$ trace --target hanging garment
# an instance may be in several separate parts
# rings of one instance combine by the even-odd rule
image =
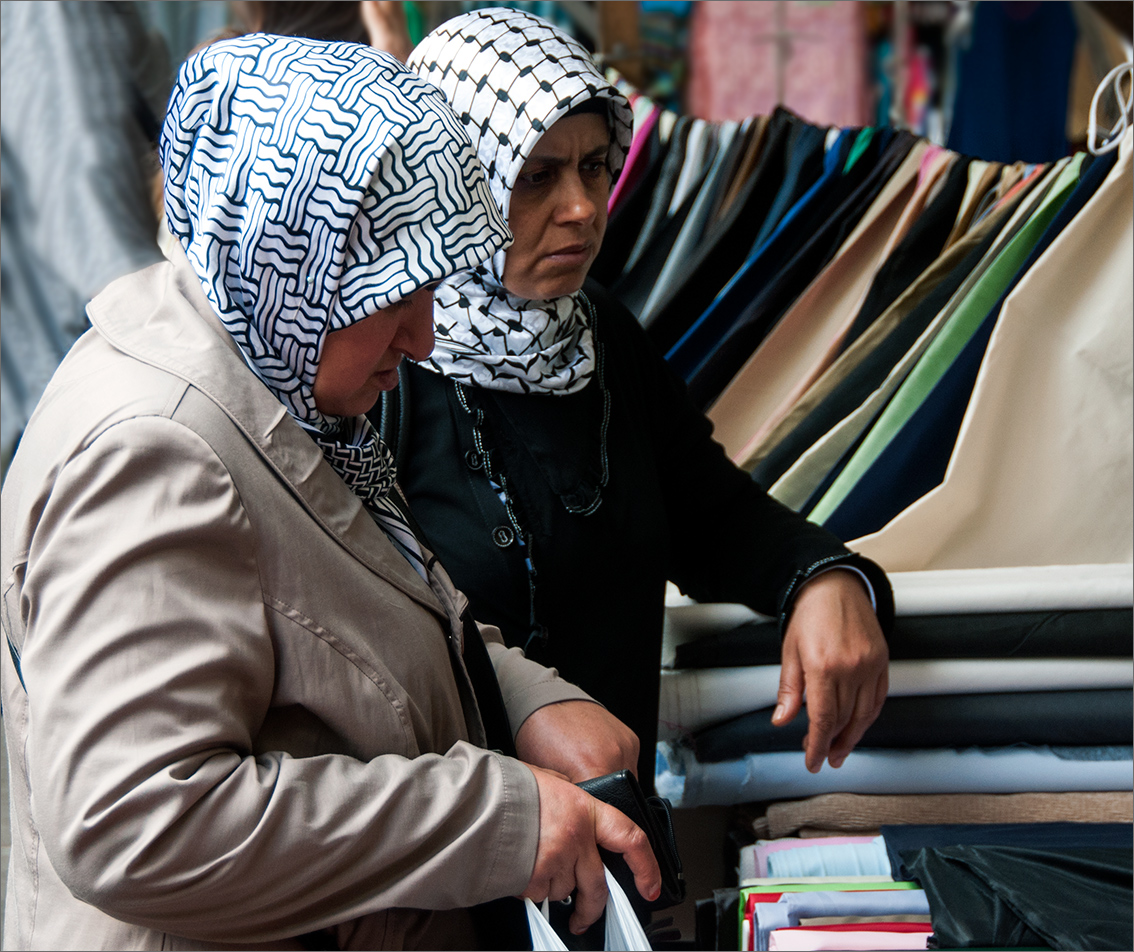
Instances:
[[[757,834],[775,838],[794,835],[803,828],[839,830],[849,835],[878,832],[882,826],[908,823],[931,824],[1049,823],[1058,821],[1125,823],[1134,822],[1134,793],[1126,790],[1111,792],[972,794],[905,795],[830,793],[804,799],[769,804],[765,815],[756,826]]]
[[[1109,791],[1130,787],[1132,770],[1131,748],[1055,748],[1029,747],[908,750],[855,749],[839,769],[826,768],[814,775],[806,770],[803,751],[758,753],[722,763],[702,764],[688,753],[664,742],[659,745],[659,767],[655,782],[659,793],[677,807],[718,806],[802,797],[834,792],[865,793],[1009,793],[1022,792]]]
[[[885,249],[916,196],[919,169],[930,145],[921,141],[916,144],[853,231],[828,264],[786,312],[717,399],[707,416],[714,422],[714,435],[734,460],[742,457],[744,447],[771,427],[828,364],[834,341],[845,329],[847,312],[857,304],[872,274],[884,258]],[[939,170],[948,164],[949,155],[942,152]]]
[[[890,663],[888,698],[929,695],[1068,690],[1103,688],[1130,688],[1134,682],[1134,673],[1129,658],[1123,659],[1009,659],[898,661]],[[673,733],[693,732],[776,703],[780,671],[778,664],[744,668],[694,669],[662,672],[660,694],[659,722]]]
[[[659,304],[650,322],[645,325],[656,346],[664,353],[685,333],[742,265],[786,170],[788,137],[793,125],[804,121],[786,110],[778,108],[769,119],[764,135],[757,141],[758,149],[753,167],[720,220],[706,234],[696,256],[686,266],[684,278],[678,277],[670,300]]]
[[[658,185],[670,143],[663,142],[660,133],[661,122],[654,122],[644,140],[635,139],[635,144],[641,143],[641,161],[647,163],[636,183],[622,192],[619,203],[610,214],[602,245],[589,273],[590,277],[605,287],[610,287],[623,270],[648,214],[654,193]]]
[[[648,324],[655,304],[664,294],[702,237],[723,181],[735,163],[743,139],[740,135],[741,128],[739,123],[728,122],[720,124],[717,130],[716,153],[698,188],[696,197],[666,257],[662,268],[649,291],[649,295],[638,315],[640,322]]]
[[[1133,130],[1124,138],[1116,166],[1089,202],[1044,253],[1004,303],[1000,319],[990,341],[943,484],[921,498],[879,532],[858,540],[856,547],[893,570],[1060,563],[1131,562],[1134,531],[1132,418],[1132,338],[1130,317],[1134,304],[1131,150]]]
[[[867,729],[858,745],[865,748],[897,749],[985,747],[1008,746],[1016,743],[1038,745],[1113,745],[1127,743],[1134,734],[1134,696],[1130,689],[933,695],[889,698],[875,721]],[[774,708],[768,706],[698,732],[687,741],[698,760],[704,764],[736,759],[749,753],[800,750],[809,727],[806,708],[789,724],[778,728],[770,723]]]
[[[1033,849],[1010,847],[964,845],[907,851],[902,861],[925,891],[930,902],[933,931],[939,948],[1049,947],[1072,950],[1127,950],[1133,947],[1131,929],[1131,848]]]
[[[639,97],[639,101],[631,101],[634,112],[634,127],[633,136],[624,166],[617,180],[612,186],[608,201],[608,216],[614,216],[626,195],[637,188],[651,161],[651,144],[655,139],[659,119],[662,112],[661,107],[649,102],[645,115],[641,116],[639,111],[645,97]]]
[[[946,375],[975,334],[983,329],[983,341],[993,331],[987,320],[1000,298],[1013,283],[1033,249],[1076,185],[1084,153],[1077,153],[1075,160],[1067,164],[1038,208],[1004,248],[948,318],[920,357],[841,472],[808,517],[822,525],[830,519],[853,539],[879,528],[866,515],[855,521],[852,514],[855,500],[847,500],[889,445],[895,442],[912,452],[923,450],[942,452],[940,447],[928,447],[908,439],[905,427]],[[907,494],[923,486],[923,481],[901,486],[897,481],[888,481],[882,490],[895,494],[894,505],[899,510],[914,501]],[[906,460],[897,460],[895,470]]]
[[[904,508],[942,482],[987,345],[1008,294],[1093,195],[1118,157],[1112,152],[1094,161],[1051,221],[1024,263],[951,365],[890,444],[880,454],[828,520],[828,528],[853,538],[879,529]]]
[[[924,272],[945,249],[950,232],[958,214],[972,161],[966,157],[957,156],[948,169],[943,182],[936,195],[909,225],[909,229],[898,245],[892,250],[872,279],[868,293],[855,314],[852,324],[839,346],[839,354],[844,351]],[[932,179],[927,185],[930,189],[939,180]]]
[[[991,160],[1041,162],[1054,160],[1069,152],[1065,128],[1075,42],[1078,33],[1070,2],[1048,3],[994,3],[974,7],[970,43],[959,50],[955,96],[947,144],[950,149]]]
[[[751,467],[752,477],[763,486],[772,486],[798,465],[789,482],[776,491],[803,506],[850,449],[896,387],[900,384],[913,361],[932,338],[926,331],[944,320],[963,289],[978,278],[999,240],[1011,233],[1012,220],[1025,196],[1022,191],[998,207],[992,214],[929,269],[813,386],[756,451],[759,457]]]

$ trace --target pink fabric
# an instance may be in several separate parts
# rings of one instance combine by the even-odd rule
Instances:
[[[767,858],[769,854],[790,849],[815,846],[828,846],[852,844],[868,844],[874,841],[875,837],[867,836],[837,836],[833,837],[820,837],[803,839],[787,838],[770,841],[758,841],[754,848],[755,857],[758,877],[768,877],[768,867]]]
[[[716,121],[744,119],[754,115],[769,115],[778,103],[780,89],[784,105],[818,125],[858,126],[871,123],[866,46],[865,3],[834,3],[744,2],[740,0],[720,0],[694,4],[690,26],[689,74],[685,110],[692,115]]]
[[[946,150],[941,146],[931,143],[922,158],[917,183],[918,188],[921,188],[929,177],[934,174],[935,170],[939,167],[937,163],[938,157],[946,153]]]
[[[658,121],[661,114],[661,108],[655,105],[640,126],[635,129],[625,165],[611,192],[608,203],[608,213],[614,213],[621,198],[641,176],[646,159],[645,146],[651,131]]]
[[[811,952],[815,950],[919,950],[927,948],[927,939],[933,933],[930,925],[918,923],[890,923],[883,922],[848,925],[836,925],[782,928],[773,930],[769,935],[768,946],[770,952]]]

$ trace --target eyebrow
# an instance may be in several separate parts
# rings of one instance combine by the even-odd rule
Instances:
[[[568,164],[570,160],[564,157],[557,155],[541,155],[536,151],[527,158],[525,165],[530,162],[537,162],[550,165],[560,166],[564,166]],[[605,143],[596,147],[585,153],[582,157],[583,160],[605,157],[609,149],[609,143]]]

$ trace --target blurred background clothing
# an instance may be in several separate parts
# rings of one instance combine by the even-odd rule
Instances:
[[[143,24],[135,4],[110,2],[4,2],[0,4],[0,89],[0,160],[2,243],[2,400],[2,451],[5,468],[28,418],[61,357],[88,325],[84,309],[88,300],[114,278],[162,260],[156,241],[157,219],[151,198],[151,184],[157,168],[153,148],[170,88],[171,65],[165,42]]]

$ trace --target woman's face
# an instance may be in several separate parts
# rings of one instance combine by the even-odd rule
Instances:
[[[406,298],[351,325],[328,333],[325,340],[312,389],[316,406],[324,414],[339,416],[358,416],[373,408],[381,392],[394,389],[398,382],[398,368],[403,357],[421,361],[428,357],[434,346],[433,317],[433,293],[436,285],[432,284],[418,290]]]
[[[506,253],[503,283],[508,292],[525,299],[546,300],[578,291],[600,248],[607,221],[610,176],[607,165],[610,135],[605,117],[592,113],[561,118],[541,137],[522,168],[512,192],[508,223],[515,240]]]

